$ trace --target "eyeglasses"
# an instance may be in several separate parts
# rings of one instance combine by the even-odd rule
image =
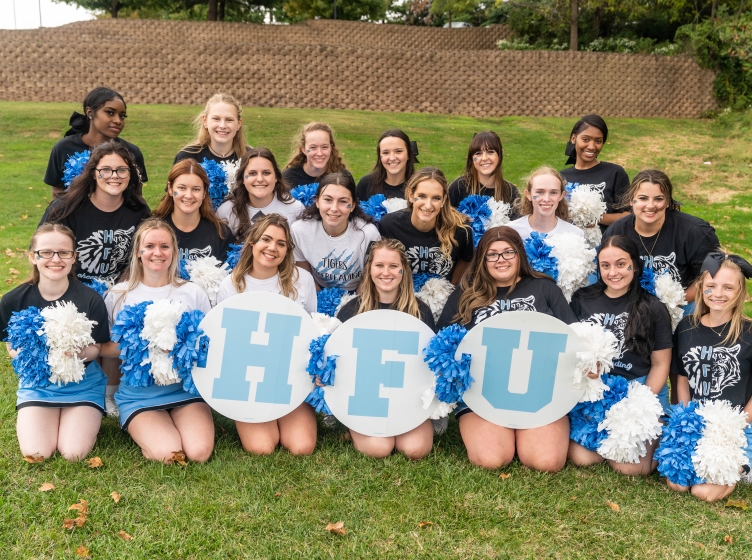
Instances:
[[[517,256],[517,250],[510,249],[499,253],[487,253],[485,256],[485,262],[498,262],[499,258],[503,258],[506,262],[513,259]]]
[[[94,169],[99,173],[98,177],[101,179],[107,179],[111,178],[114,173],[117,178],[121,178],[121,179],[129,177],[130,173],[130,169],[127,167],[120,167],[116,169],[106,168]]]
[[[71,259],[75,257],[75,251],[65,250],[61,251],[43,250],[34,251],[34,253],[38,259],[50,259],[57,255],[60,259],[67,260]]]

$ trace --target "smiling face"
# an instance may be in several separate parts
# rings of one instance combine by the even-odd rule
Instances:
[[[722,314],[733,309],[736,303],[739,298],[742,287],[741,273],[725,266],[721,266],[715,276],[711,277],[709,273],[705,273],[702,285],[702,293],[703,301],[710,311],[715,311]]]
[[[241,120],[238,115],[236,108],[230,104],[222,102],[212,103],[207,113],[202,119],[203,125],[208,131],[212,142],[221,145],[225,145],[233,140],[235,135],[239,130],[241,126]]]
[[[571,140],[575,145],[576,155],[578,162],[588,165],[592,165],[598,157],[603,147],[604,141],[604,135],[597,127],[589,126],[578,134],[572,136]]]
[[[274,191],[277,180],[272,163],[264,157],[255,157],[249,160],[243,175],[243,183],[248,193],[252,206],[256,208],[262,208],[267,206],[271,203],[274,196]]]
[[[168,194],[173,198],[174,204],[174,212],[191,215],[199,211],[202,201],[206,197],[206,193],[203,182],[199,176],[192,174],[184,174],[177,177],[172,183],[168,185]]]
[[[121,197],[128,185],[130,180],[129,169],[125,161],[120,155],[114,154],[107,154],[100,159],[94,171],[98,194],[110,197]],[[103,178],[102,175],[107,175],[107,169],[112,170],[118,170],[117,174],[113,172],[109,178]]]
[[[635,219],[648,225],[663,223],[668,205],[667,197],[663,192],[658,184],[648,182],[644,182],[639,185],[631,203]]]
[[[34,253],[38,251],[52,251],[56,252],[65,251],[74,251],[75,248],[70,237],[61,233],[53,231],[36,235],[35,243],[33,251],[29,253],[28,258],[32,266],[36,267],[39,272],[40,277],[53,281],[58,281],[67,277],[71,269],[75,262],[75,258],[65,259],[61,259],[58,253],[50,258],[43,258]]]
[[[386,170],[389,176],[400,176],[404,177],[404,175],[408,160],[408,152],[406,144],[401,138],[395,137],[385,137],[379,144],[379,155],[381,163]]]
[[[89,109],[87,111],[87,117],[90,117],[90,127],[100,134],[108,138],[117,138],[124,128],[126,116],[126,107],[122,100],[118,98],[114,98],[105,102],[104,106],[94,112]]]
[[[478,177],[481,183],[485,183],[492,178],[498,167],[500,160],[500,154],[493,149],[487,146],[473,154],[473,164],[478,174]]]
[[[325,131],[316,130],[305,133],[304,144],[301,150],[306,157],[306,170],[310,175],[317,176],[323,172],[331,156],[331,140],[329,134]]]
[[[262,270],[268,270],[272,269],[276,271],[283,261],[287,253],[288,247],[287,240],[284,229],[275,225],[270,225],[264,231],[257,242],[253,246],[252,252],[253,256],[253,269],[257,271]]]
[[[434,227],[441,209],[446,200],[444,189],[440,183],[432,178],[419,182],[410,194],[410,198],[412,203],[412,213],[411,220],[413,224],[420,229],[425,230]]]
[[[488,249],[484,258],[488,272],[495,282],[497,287],[508,287],[512,285],[519,276],[519,256],[516,252],[513,246],[505,241],[495,241],[489,245]],[[513,251],[516,254],[512,255]]]
[[[532,179],[530,189],[525,192],[526,198],[532,202],[533,212],[536,216],[545,217],[554,216],[559,204],[565,195],[560,180],[556,177],[552,175],[538,175]]]
[[[606,291],[609,296],[614,297],[618,297],[628,292],[635,275],[635,267],[629,254],[620,248],[613,246],[608,246],[601,250],[598,256],[599,271],[602,278],[607,287]]]
[[[163,229],[151,229],[144,234],[138,247],[139,257],[145,270],[158,274],[167,273],[171,264],[174,251],[172,237],[169,232]]]
[[[370,268],[370,276],[373,282],[381,300],[394,300],[388,296],[398,290],[403,276],[403,268],[399,252],[384,248],[379,248],[374,251]]]
[[[350,192],[346,187],[334,184],[324,186],[316,200],[316,205],[320,212],[323,224],[327,232],[331,233],[346,229],[346,224],[354,206],[353,198]]]

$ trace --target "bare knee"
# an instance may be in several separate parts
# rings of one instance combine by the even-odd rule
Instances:
[[[655,470],[655,466],[652,464],[652,460],[647,462],[641,462],[638,464],[633,464],[610,462],[610,466],[617,472],[626,476],[648,476]]]
[[[355,435],[353,438],[354,447],[360,452],[370,457],[378,459],[382,459],[390,455],[394,449],[395,445],[395,437],[368,437]]]
[[[55,445],[28,445],[20,444],[20,448],[22,456],[27,457],[31,456],[37,458],[48,459],[53,456],[56,450]]]
[[[521,459],[522,464],[531,469],[543,472],[553,473],[561,471],[564,467],[566,463],[566,454],[549,454],[547,455],[541,455],[523,460]]]
[[[583,446],[570,440],[569,444],[567,458],[575,465],[579,467],[588,467],[603,462],[604,458],[597,453],[588,449]]]
[[[710,502],[715,502],[724,498],[733,492],[735,485],[728,486],[709,484],[698,484],[691,487],[691,494],[695,497],[703,501]]]
[[[418,445],[406,446],[399,450],[409,459],[412,460],[420,460],[427,456],[430,452],[432,448],[432,444],[430,445]]]
[[[83,442],[73,443],[63,443],[61,442],[58,449],[61,455],[69,462],[77,462],[81,460],[89,454],[93,447],[94,441],[89,445]]]
[[[667,479],[666,481],[668,488],[672,490],[673,491],[681,493],[685,493],[689,491],[690,487],[673,483],[671,482]]]
[[[467,448],[468,460],[474,465],[485,469],[494,470],[505,466],[511,463],[514,457],[514,450],[491,451],[486,449],[476,448]]]
[[[186,443],[183,450],[188,460],[195,462],[204,463],[208,461],[212,454],[214,449],[214,444],[213,440],[207,440],[206,441],[194,440]]]

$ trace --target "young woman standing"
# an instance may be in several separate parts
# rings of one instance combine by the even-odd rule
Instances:
[[[415,155],[409,137],[402,130],[392,129],[383,133],[379,139],[376,149],[376,163],[372,171],[360,179],[357,186],[357,194],[359,199],[364,201],[377,194],[382,194],[387,198],[405,198],[404,192],[407,181],[414,172]]]
[[[312,122],[303,126],[294,143],[292,155],[282,174],[287,185],[292,189],[305,185],[318,184],[321,177],[333,173],[342,173],[352,177],[337,149],[332,129],[328,124],[320,122]]]

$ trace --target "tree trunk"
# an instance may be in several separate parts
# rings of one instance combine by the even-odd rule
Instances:
[[[716,18],[717,6],[717,0],[713,0],[711,7],[711,20],[713,20]]]
[[[219,0],[218,5],[218,20],[223,22],[225,18],[225,14],[226,0]]]
[[[217,21],[217,12],[218,0],[209,0],[208,6],[207,21]]]
[[[579,15],[578,4],[578,0],[570,0],[570,6],[571,10],[570,19],[570,40],[569,51],[578,51],[578,19]]]
[[[452,13],[451,10],[448,14],[449,18],[449,27],[451,30],[452,26]]]
[[[117,19],[119,10],[123,7],[123,4],[118,0],[112,0],[111,5],[110,12],[111,16],[113,19]]]
[[[594,35],[594,39],[600,38],[601,28],[602,6],[598,6],[594,12],[593,29]]]

